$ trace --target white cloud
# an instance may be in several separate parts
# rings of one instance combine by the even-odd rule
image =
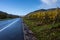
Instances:
[[[57,0],[41,0],[42,2],[48,5],[51,5],[57,3]]]

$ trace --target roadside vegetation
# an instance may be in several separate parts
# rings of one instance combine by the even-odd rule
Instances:
[[[34,35],[37,39],[38,40],[60,40],[60,8],[54,8],[50,9],[45,9],[47,10],[44,9],[38,10],[30,13],[23,17],[24,21],[27,25],[30,30],[33,31]]]

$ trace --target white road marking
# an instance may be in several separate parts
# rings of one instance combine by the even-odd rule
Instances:
[[[19,20],[16,20],[14,21],[5,27],[0,30],[0,32],[1,32],[12,25],[13,24]]]

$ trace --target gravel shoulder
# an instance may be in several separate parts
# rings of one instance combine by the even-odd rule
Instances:
[[[37,40],[37,39],[34,35],[32,31],[30,30],[29,29],[25,23],[23,23],[24,25],[23,24],[24,28],[23,27],[24,35],[24,39],[27,40]]]

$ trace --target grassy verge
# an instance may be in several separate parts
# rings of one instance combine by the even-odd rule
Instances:
[[[60,26],[59,28],[60,24],[60,23],[51,24],[39,26],[37,26],[35,21],[24,19],[25,24],[26,23],[30,30],[32,30],[35,36],[35,38],[36,36],[38,40],[60,40]]]

